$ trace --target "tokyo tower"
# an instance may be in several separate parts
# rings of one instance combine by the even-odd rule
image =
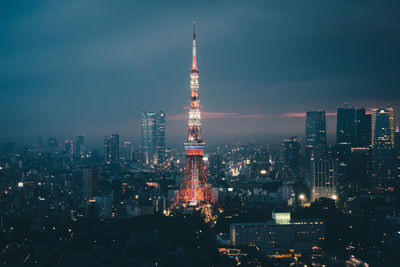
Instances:
[[[217,202],[215,196],[207,179],[206,168],[203,159],[203,151],[205,147],[205,143],[203,142],[201,130],[201,119],[199,93],[199,71],[196,65],[196,46],[195,23],[193,21],[193,50],[192,67],[190,73],[190,105],[188,127],[188,136],[187,141],[184,145],[186,153],[186,161],[183,180],[172,204],[170,210],[177,209],[187,212],[192,212],[199,209],[207,222],[213,219],[212,213],[213,209],[218,209],[222,211]]]

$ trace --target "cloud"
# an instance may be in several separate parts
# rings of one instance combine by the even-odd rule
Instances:
[[[224,118],[235,119],[259,119],[264,118],[267,116],[264,114],[243,114],[232,112],[215,112],[203,111],[201,113],[202,115],[202,119],[220,119]],[[184,120],[188,118],[188,113],[178,113],[180,114],[169,115],[168,114],[167,119],[172,120]]]
[[[285,113],[281,114],[282,117],[295,118],[302,118],[306,117],[306,112],[296,112],[298,113],[294,112],[296,113]],[[329,116],[336,116],[336,112],[328,112],[324,115]]]

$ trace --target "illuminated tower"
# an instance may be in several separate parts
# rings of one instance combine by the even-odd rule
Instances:
[[[171,209],[180,209],[186,211],[200,210],[205,217],[206,221],[212,220],[212,209],[217,207],[217,203],[213,192],[206,176],[206,168],[203,159],[203,151],[205,147],[205,143],[203,141],[201,131],[201,124],[200,103],[198,91],[199,87],[198,76],[199,72],[196,63],[196,48],[195,23],[194,21],[193,44],[193,51],[192,68],[190,74],[190,105],[188,127],[188,135],[187,142],[184,144],[186,152],[186,163],[184,171],[184,176],[179,190],[171,206]]]

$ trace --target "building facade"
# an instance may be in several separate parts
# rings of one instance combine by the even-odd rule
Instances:
[[[325,111],[308,111],[306,114],[306,123],[305,146],[305,150],[307,159],[310,159],[312,157],[321,157],[325,155],[326,149],[326,124]]]
[[[335,200],[337,199],[338,162],[337,160],[331,159],[317,159],[311,158],[310,162],[311,186],[311,203],[323,197],[326,198],[331,198]]]
[[[160,111],[161,112],[142,112],[142,154],[143,160],[146,165],[155,165],[162,164],[165,160],[166,147],[165,134],[165,113]]]
[[[98,176],[97,172],[95,169],[85,168],[86,169],[82,169],[82,190],[84,202],[92,199],[97,194]]]
[[[298,140],[297,136],[295,136],[284,140],[284,141],[282,145],[282,161],[284,165],[283,168],[284,168],[284,172],[289,174],[293,176],[297,176],[299,175],[300,163],[300,150],[301,146],[299,141]]]
[[[118,161],[119,159],[119,135],[117,134],[109,134],[104,137],[104,154],[105,162],[108,164],[114,163]]]
[[[375,187],[383,187],[392,186],[394,175],[394,154],[395,144],[394,139],[395,135],[394,122],[394,109],[390,107],[388,108],[378,108],[372,109],[371,141],[372,143],[372,182]]]
[[[235,223],[230,225],[230,236],[232,245],[236,247],[245,246],[256,246],[264,253],[268,254],[308,252],[312,251],[313,248],[320,247],[325,237],[325,223],[321,220],[290,220],[290,213],[275,213],[272,221],[257,223]]]

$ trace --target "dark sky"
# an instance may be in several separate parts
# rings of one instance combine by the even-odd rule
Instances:
[[[398,116],[400,107],[399,73],[400,51],[400,1],[337,0],[315,1],[274,0],[266,1],[154,1],[108,0],[30,1],[4,0],[0,2],[0,141],[34,140],[36,135],[53,133],[61,139],[70,138],[77,134],[85,134],[91,143],[101,142],[105,133],[119,133],[122,137],[140,141],[140,112],[163,110],[168,115],[167,140],[171,143],[184,141],[186,133],[185,116],[189,93],[189,72],[191,65],[191,45],[192,21],[197,20],[198,66],[200,70],[200,96],[203,109],[203,134],[208,143],[242,141],[265,142],[304,132],[305,119],[301,114],[307,110],[324,109],[331,114],[328,118],[328,133],[335,134],[335,109],[346,101],[353,105],[369,107],[393,105]]]

